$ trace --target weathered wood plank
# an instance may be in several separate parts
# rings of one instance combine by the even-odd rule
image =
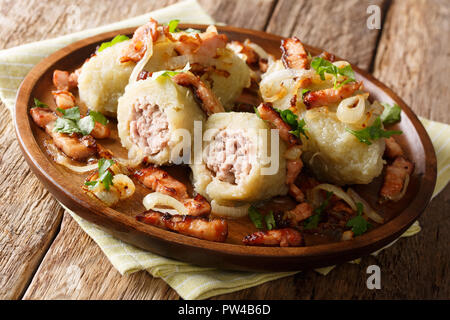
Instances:
[[[46,252],[58,229],[62,218],[63,211],[59,205],[30,171],[23,158],[16,140],[9,112],[2,103],[0,109],[0,146],[1,153],[0,172],[0,223],[2,227],[0,231],[0,299],[15,299],[20,298]],[[142,14],[145,7],[147,11],[164,6],[175,1],[135,1],[130,5],[125,6],[120,5],[121,1],[116,1],[116,5],[104,6],[90,5],[85,1],[56,1],[44,2],[35,0],[33,1],[3,1],[0,10],[0,48],[6,48],[29,42],[77,31],[87,28]],[[70,14],[80,9],[79,19],[72,19],[77,13]]]
[[[69,215],[65,214],[60,232],[50,247],[36,274],[24,295],[23,299],[177,299],[178,295],[161,279],[153,278],[143,271],[127,276],[122,276],[117,272],[97,245],[78,225]]]
[[[44,189],[35,176],[31,173],[20,152],[11,123],[9,112],[3,105],[0,109],[0,116],[2,120],[0,124],[0,191],[0,249],[0,299],[14,299],[20,296],[40,262],[55,234],[60,223],[63,210],[51,195]]]
[[[301,0],[297,1],[285,0],[279,0],[276,6],[267,28],[268,32],[278,34],[285,37],[296,36],[305,43],[331,52],[366,70],[370,67],[380,30],[376,29],[369,30],[367,26],[367,9],[369,5],[378,5],[383,13],[386,7],[387,0],[367,1],[352,0],[344,1],[319,0],[315,1]]]
[[[450,97],[450,83],[446,77],[450,72],[449,58],[450,54],[450,6],[448,1],[444,0],[418,1],[411,0],[407,1],[394,1],[388,13],[376,57],[374,69],[374,75],[394,89],[417,114],[438,121],[450,123],[450,110],[448,104]]]
[[[128,277],[123,277],[115,271],[97,246],[72,222],[61,225],[61,231],[36,274],[26,295],[26,299],[57,298],[83,299],[88,298],[104,299],[133,298],[164,299],[177,297],[176,293],[164,284],[162,280],[154,279],[144,272]],[[17,241],[24,242],[21,238],[13,238],[6,233],[0,240],[2,245],[12,247],[9,251],[1,252],[8,264],[0,267],[4,272],[5,292],[13,293],[12,286],[17,286],[13,294],[5,295],[6,298],[19,298],[31,278],[53,237],[61,219],[62,211],[59,206],[28,170],[19,151],[9,123],[4,122],[3,139],[2,147],[8,150],[2,163],[8,176],[0,186],[5,190],[8,183],[12,186],[19,185],[24,178],[41,194],[45,194],[46,199],[24,192],[15,194],[23,203],[24,208],[34,205],[35,210],[25,211],[14,220],[6,214],[17,210],[5,201],[1,221],[11,229],[20,225],[23,227],[22,236],[28,238],[35,228],[42,230],[41,249],[29,251],[26,247],[17,247]],[[118,0],[105,5],[95,5],[85,1],[54,1],[45,3],[37,1],[28,1],[8,2],[1,8],[0,17],[1,25],[0,38],[6,39],[0,46],[4,48],[81,30],[135,16],[170,4],[177,1],[137,1],[124,5]],[[240,1],[201,1],[203,6],[216,20],[230,24],[244,26],[249,21],[254,28],[260,29],[264,27],[273,1],[251,0],[252,7]],[[247,21],[254,7],[259,7],[260,14]],[[72,289],[73,277],[81,271],[80,279]],[[9,173],[12,169],[25,171],[25,176]],[[13,272],[21,265],[28,266],[22,273]],[[51,16],[48,13],[49,7],[53,7]],[[10,161],[10,158],[15,159],[21,165]],[[17,181],[11,181],[12,177],[18,177]],[[33,254],[33,262],[27,255]],[[23,12],[33,12],[32,16]],[[7,115],[4,105],[2,111]],[[50,221],[41,221],[45,219],[54,219]],[[28,219],[24,219],[25,213]],[[71,272],[67,273],[68,267]]]

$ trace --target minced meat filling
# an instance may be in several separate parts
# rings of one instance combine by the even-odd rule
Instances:
[[[141,148],[146,155],[154,155],[158,153],[167,146],[169,139],[169,127],[166,114],[162,111],[158,105],[151,104],[147,97],[139,97],[133,105],[133,112],[132,119],[130,123],[130,139]]]
[[[253,146],[252,141],[247,138],[242,130],[228,130],[226,129],[219,132],[213,139],[205,150],[203,157],[203,160],[210,171],[214,174],[216,178],[222,181],[234,184],[239,184],[241,180],[248,176],[252,168],[251,157]]]

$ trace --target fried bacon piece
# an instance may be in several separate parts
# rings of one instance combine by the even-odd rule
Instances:
[[[185,185],[171,176],[164,170],[152,166],[136,171],[133,176],[144,185],[151,190],[168,195],[183,203],[188,210],[189,214],[193,216],[201,216],[209,214],[211,211],[211,206],[205,198],[199,194],[194,198],[190,198]]]
[[[154,43],[159,37],[158,25],[157,21],[151,18],[150,17],[150,21],[144,25],[140,27],[134,32],[133,37],[130,43],[124,50],[120,59],[121,64],[129,61],[138,62],[143,58],[148,48],[147,47],[148,43],[147,39],[151,38]]]
[[[212,114],[221,112],[225,112],[224,107],[209,87],[198,77],[192,73],[188,72],[184,72],[176,75],[171,78],[178,85],[190,88],[193,92],[195,96],[200,102],[201,106],[203,110],[208,116]]]
[[[75,160],[83,160],[96,154],[97,150],[96,142],[91,135],[82,136],[75,134],[67,134],[56,132],[53,130],[57,116],[54,112],[46,108],[37,108],[31,108],[30,113],[34,122],[40,127],[44,129],[52,138],[55,145],[69,157]]]
[[[398,157],[403,156],[403,151],[401,147],[395,140],[393,137],[390,137],[385,139],[386,147],[384,154],[387,158],[394,159]]]
[[[217,54],[217,49],[221,48],[225,48],[228,41],[227,36],[223,34],[218,34],[217,30],[215,26],[211,25],[207,29],[204,33],[185,34],[181,35],[178,39],[177,43],[175,47],[176,52],[181,55],[196,55],[197,57],[208,58],[214,58]]]
[[[174,231],[179,233],[197,238],[211,241],[222,242],[226,240],[228,233],[228,225],[226,219],[216,219],[210,220],[200,217],[181,215],[172,215],[167,213],[163,213],[151,210],[149,210],[135,217],[136,219],[141,222],[159,227],[168,230]]]
[[[305,196],[303,192],[299,187],[294,184],[296,183],[293,183],[289,185],[289,195],[294,198],[297,202],[301,203],[301,202],[305,201]]]
[[[242,241],[245,245],[260,246],[274,246],[287,247],[302,246],[304,242],[302,236],[300,232],[294,229],[290,228],[279,229],[266,231],[259,231],[249,235],[245,236]]]
[[[286,184],[289,185],[293,184],[300,173],[303,167],[303,163],[301,159],[299,158],[300,159],[292,160],[287,160],[286,164],[287,166]]]
[[[313,215],[313,210],[312,206],[308,203],[307,202],[303,202],[303,203],[298,204],[294,209],[286,211],[283,216],[283,221],[288,221],[289,225],[293,227],[298,226],[299,222],[303,221]]]
[[[204,74],[208,72],[213,72],[223,77],[228,78],[230,75],[229,71],[218,69],[214,65],[210,66],[204,65],[197,63],[193,63],[192,62],[190,71],[197,76],[201,77]]]
[[[413,163],[409,161],[402,157],[397,157],[392,164],[388,165],[386,168],[383,185],[380,191],[381,201],[388,200],[396,201],[400,200],[405,183],[414,169]]]
[[[257,109],[260,116],[263,120],[270,122],[273,126],[279,130],[280,138],[286,142],[290,145],[294,145],[299,144],[298,138],[290,132],[292,129],[290,125],[283,121],[279,113],[273,108],[271,103],[261,103]]]
[[[69,90],[74,88],[77,87],[78,78],[80,71],[81,73],[81,68],[80,68],[69,74],[69,72],[60,70],[54,70],[52,80],[55,87],[59,90],[69,91]]]
[[[72,108],[76,106],[76,100],[72,93],[64,90],[59,90],[55,91],[52,91],[52,95],[54,96],[56,107],[63,109],[68,109]],[[95,126],[91,132],[90,135],[97,139],[104,139],[109,137],[111,132],[109,127],[98,122],[95,122]]]
[[[296,37],[292,37],[281,41],[282,61],[285,67],[288,68],[300,70],[309,68],[308,56],[306,51],[303,45],[300,40]]]
[[[246,61],[247,65],[254,68],[254,67],[258,67],[258,63],[260,59],[259,55],[254,51],[254,49],[244,43],[243,43],[239,41],[231,41],[229,44],[229,48],[238,54],[242,54],[246,56]]]
[[[109,127],[108,126],[98,122],[95,122],[94,128],[92,130],[90,134],[92,136],[97,139],[105,139],[110,137],[111,131]]]
[[[357,83],[346,84],[337,89],[331,88],[322,90],[306,92],[303,96],[303,101],[307,109],[328,105],[333,103],[337,103],[343,99],[350,97],[356,91],[362,88],[362,82],[355,82]]]

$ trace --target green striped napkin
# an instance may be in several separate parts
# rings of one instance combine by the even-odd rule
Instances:
[[[78,222],[81,227],[100,247],[117,270],[122,274],[129,274],[141,270],[147,270],[152,276],[163,278],[183,299],[202,299],[243,289],[297,273],[295,272],[258,273],[225,271],[211,268],[203,268],[186,263],[166,258],[137,248],[113,237],[95,225],[81,218],[66,208],[67,212]],[[186,23],[202,23],[207,24],[214,23],[213,19],[207,15],[195,0],[188,0],[141,16],[93,29],[87,30],[57,38],[28,44],[6,50],[0,51],[0,98],[11,112],[14,107],[16,93],[22,80],[34,65],[42,59],[57,50],[75,41],[100,33],[122,28],[141,25],[148,21],[150,15],[160,22],[167,22],[176,18]],[[432,138],[438,158],[438,180],[434,195],[441,191],[450,180],[450,126],[437,122],[421,119]],[[420,227],[417,221],[402,237],[414,235],[420,231]],[[325,275],[332,270],[333,266],[315,270]]]

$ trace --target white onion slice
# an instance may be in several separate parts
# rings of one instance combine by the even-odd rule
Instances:
[[[71,165],[70,161],[66,155],[61,151],[52,143],[46,143],[46,145],[48,152],[52,155],[55,162],[66,167],[71,170],[78,173],[83,173],[98,169],[98,165],[99,164],[95,163],[89,165],[81,166]]]
[[[145,38],[147,49],[142,59],[137,63],[135,67],[134,67],[129,79],[129,84],[135,83],[140,73],[144,68],[147,63],[150,59],[153,54],[153,41],[151,36]]]
[[[184,215],[188,215],[188,209],[179,201],[174,198],[164,194],[156,192],[154,192],[145,196],[143,200],[143,204],[146,209],[149,210],[159,207],[161,209],[162,206],[172,208],[178,211],[179,214]]]
[[[384,223],[384,218],[382,217],[374,211],[364,199],[355,192],[352,188],[348,188],[347,193],[356,203],[358,202],[362,204],[363,208],[363,211],[367,216],[369,218],[377,223],[381,224]]]
[[[260,46],[253,42],[252,42],[248,39],[246,39],[243,44],[253,49],[258,56],[262,59],[269,59],[269,54]]]
[[[241,206],[228,206],[220,205],[214,200],[212,200],[211,205],[212,212],[216,215],[224,217],[233,218],[239,218],[247,216],[249,207],[250,207],[250,204],[246,204]]]
[[[352,96],[341,101],[337,109],[336,115],[339,120],[344,123],[348,123],[352,124],[360,121],[364,114],[365,110],[365,100],[363,95]]]
[[[320,184],[313,188],[312,193],[313,191],[313,197],[317,199],[318,198],[317,193],[321,190],[327,191],[329,192],[333,192],[333,194],[347,203],[352,209],[352,210],[357,211],[357,208],[352,198],[346,193],[345,193],[343,189],[334,185],[328,184]]]
[[[127,176],[123,174],[118,174],[114,175],[112,180],[114,188],[119,192],[119,196],[121,200],[131,197],[134,194],[135,190],[135,186],[132,180]]]
[[[190,62],[189,57],[186,55],[181,55],[179,56],[172,57],[168,59],[167,64],[168,69],[172,70],[184,68],[183,67]]]

